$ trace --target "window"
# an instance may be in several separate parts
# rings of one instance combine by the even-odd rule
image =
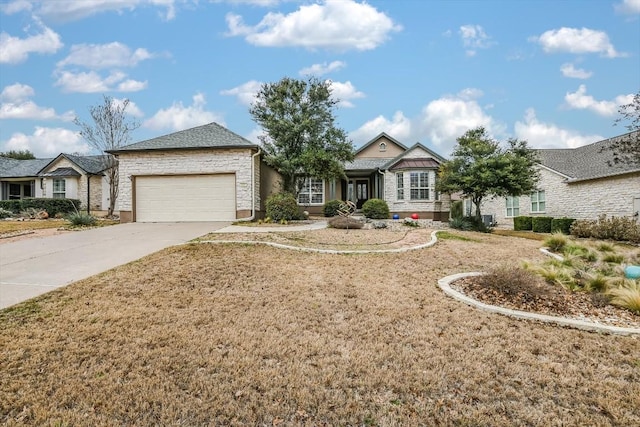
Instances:
[[[53,182],[53,198],[65,198],[65,188],[66,188],[64,179],[54,179]]]
[[[519,197],[515,196],[508,196],[506,199],[506,217],[514,217],[519,216]]]
[[[320,204],[320,205],[324,203],[324,181],[320,179],[306,178],[304,183],[298,195],[298,203],[301,205],[307,205]]]
[[[410,172],[410,200],[429,200],[430,189],[429,184],[429,172],[425,171],[426,172]]]
[[[397,200],[404,200],[404,173],[400,172],[396,173],[396,177],[397,195]]]
[[[379,145],[379,151],[383,152],[386,151],[387,146],[385,142],[381,142]]]
[[[546,207],[545,198],[545,191],[544,190],[540,191],[536,191],[531,194],[531,213],[540,213],[545,212]]]

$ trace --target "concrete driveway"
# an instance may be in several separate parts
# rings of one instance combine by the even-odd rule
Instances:
[[[200,236],[227,226],[228,222],[198,223],[129,223],[39,238],[27,239],[10,243],[0,244],[0,309],[4,308],[115,267],[135,260],[170,246],[183,243]]]

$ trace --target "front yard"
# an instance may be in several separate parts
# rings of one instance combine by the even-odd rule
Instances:
[[[640,425],[640,342],[639,338],[604,335],[508,318],[475,310],[445,296],[435,284],[439,278],[459,272],[487,270],[490,265],[517,265],[521,260],[542,261],[539,241],[500,236],[449,232],[465,239],[447,238],[430,248],[399,254],[316,254],[244,244],[193,244],[172,248],[0,312],[0,422],[9,425],[454,425]],[[354,230],[327,230],[276,237],[287,244],[327,247],[389,248],[414,236]],[[362,233],[362,244],[338,238],[348,233]],[[233,235],[213,235],[206,238],[224,239],[245,237]],[[257,233],[248,238],[270,239]]]

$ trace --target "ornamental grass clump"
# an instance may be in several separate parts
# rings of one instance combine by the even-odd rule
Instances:
[[[97,221],[96,217],[93,216],[84,212],[77,212],[67,216],[67,220],[72,224],[70,225],[78,227],[85,226],[91,226],[95,225]]]
[[[553,252],[559,253],[563,251],[564,247],[567,245],[568,241],[566,237],[561,233],[553,233],[551,236],[544,240],[544,245],[550,249]]]
[[[626,279],[617,287],[611,288],[605,293],[611,297],[611,303],[618,306],[623,307],[637,314],[640,314],[640,281],[636,280]]]

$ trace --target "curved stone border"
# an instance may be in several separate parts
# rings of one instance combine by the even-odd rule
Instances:
[[[250,240],[202,240],[189,243],[202,243],[223,244],[227,243],[238,244],[264,245],[282,249],[328,254],[361,254],[384,253],[400,253],[427,248],[437,244],[437,233],[443,230],[436,230],[431,233],[431,240],[426,243],[408,247],[390,249],[364,250],[341,250],[314,248],[302,247],[282,244],[273,242]]]
[[[580,329],[582,330],[621,335],[640,335],[640,328],[632,328],[603,325],[593,322],[539,314],[509,309],[497,306],[486,304],[469,297],[451,288],[450,284],[456,280],[468,277],[478,276],[484,274],[479,272],[473,272],[469,273],[461,273],[448,276],[438,280],[438,286],[449,296],[476,308],[493,313],[496,313],[520,319],[532,320]]]
[[[564,261],[564,259],[561,255],[554,253],[549,250],[549,248],[543,247],[539,249],[542,253],[559,261]]]

